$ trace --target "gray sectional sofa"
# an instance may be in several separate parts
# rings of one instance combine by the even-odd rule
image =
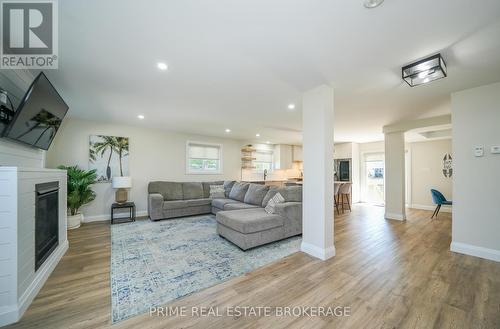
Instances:
[[[199,182],[177,182],[155,181],[148,184],[148,213],[151,220],[157,220],[210,213],[212,208],[212,199],[209,199],[210,185],[224,185],[227,196],[235,182],[231,181]]]
[[[296,186],[278,188],[255,184],[230,181],[206,182],[192,182],[186,183],[157,181],[149,183],[148,190],[148,209],[151,220],[155,220],[209,213],[216,214],[218,234],[237,245],[244,250],[289,237],[302,234],[302,187]],[[285,202],[277,205],[274,213],[270,214],[266,212],[264,208],[268,202],[278,191],[284,197]],[[210,185],[224,185],[225,193],[225,198],[210,199]]]

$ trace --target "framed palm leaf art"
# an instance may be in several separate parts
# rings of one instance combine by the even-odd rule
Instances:
[[[112,177],[117,176],[129,176],[129,168],[128,164],[129,154],[129,137],[122,137],[99,135],[91,135],[89,142],[89,169],[96,169],[97,179],[98,182],[111,182]]]

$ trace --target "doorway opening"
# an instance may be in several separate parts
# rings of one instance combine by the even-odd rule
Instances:
[[[385,202],[385,186],[384,182],[385,178],[385,163],[383,151],[378,153],[364,153],[362,165],[363,165],[362,172],[363,172],[361,186],[362,184],[362,201],[373,205],[384,206]]]

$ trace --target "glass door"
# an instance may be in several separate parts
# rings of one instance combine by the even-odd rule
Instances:
[[[369,153],[364,155],[364,160],[363,165],[364,169],[362,187],[362,201],[378,205],[384,205],[385,198],[384,173],[385,168],[384,157],[384,153]]]

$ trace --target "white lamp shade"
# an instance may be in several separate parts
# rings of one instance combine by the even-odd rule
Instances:
[[[116,189],[121,188],[131,188],[131,177],[123,176],[112,177],[112,188]]]

